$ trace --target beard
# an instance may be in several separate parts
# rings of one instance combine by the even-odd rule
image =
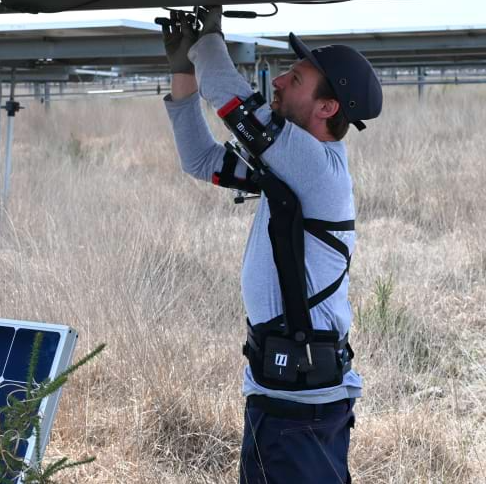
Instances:
[[[275,100],[270,104],[271,110],[280,116],[304,129],[305,129],[308,124],[308,114],[302,109],[298,109],[292,106],[288,106],[283,104],[279,96],[275,92]]]
[[[279,106],[271,110],[280,116],[304,129],[305,129],[308,124],[308,117],[303,114],[305,113],[296,112],[296,110],[288,109],[284,109]]]

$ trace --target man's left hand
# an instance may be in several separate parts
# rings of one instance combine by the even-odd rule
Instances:
[[[190,74],[194,72],[194,67],[188,58],[188,52],[190,48],[198,39],[198,33],[191,25],[192,16],[188,15],[181,11],[177,11],[171,10],[170,19],[164,18],[160,19],[156,19],[156,23],[162,25],[163,39],[170,68],[171,73],[188,73]]]

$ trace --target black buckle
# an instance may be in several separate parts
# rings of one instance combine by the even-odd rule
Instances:
[[[337,353],[337,360],[338,364],[342,370],[343,375],[344,374],[351,370],[352,365],[351,362],[354,356],[354,352],[348,342],[346,344],[341,354]]]
[[[254,111],[266,103],[265,99],[264,98],[260,92],[256,92],[248,98],[242,103],[244,107],[247,111],[253,112]]]

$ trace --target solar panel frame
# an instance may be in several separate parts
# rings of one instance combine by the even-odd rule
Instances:
[[[0,328],[13,328],[17,332],[20,330],[27,330],[45,333],[55,333],[59,334],[59,338],[51,365],[49,371],[48,377],[51,381],[68,368],[71,363],[77,340],[78,335],[74,329],[65,325],[40,322],[35,322],[5,319],[0,319]],[[62,387],[54,393],[44,398],[41,402],[39,409],[39,414],[41,415],[40,430],[40,441],[41,459],[45,451],[61,396]],[[28,444],[25,454],[24,461],[27,465],[32,465],[36,464],[35,442],[36,436],[32,434],[27,440]],[[12,341],[4,368],[0,368],[0,384],[9,380],[3,379],[4,372],[7,367],[8,358],[13,347]],[[31,356],[30,351],[26,351],[25,357],[28,362]],[[22,484],[22,479],[19,478],[14,481],[17,484]]]
[[[231,5],[242,4],[269,3],[269,1],[263,0],[173,0],[92,0],[88,1],[78,0],[2,0],[0,7],[0,14],[21,12],[30,13],[53,13],[65,11],[112,9],[178,7],[216,5]],[[351,0],[317,0],[324,3],[329,3],[342,2]],[[278,0],[279,3],[287,3],[283,0]],[[295,0],[298,4],[300,0]],[[303,2],[311,0],[301,0]]]

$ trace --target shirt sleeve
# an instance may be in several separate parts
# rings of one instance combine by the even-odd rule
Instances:
[[[211,181],[213,173],[221,171],[226,150],[224,146],[217,142],[211,133],[202,111],[199,93],[195,93],[185,98],[174,102],[170,94],[164,98],[165,104],[173,130],[176,145],[183,171],[200,180]],[[239,161],[236,171],[236,176],[245,176],[246,166]]]

